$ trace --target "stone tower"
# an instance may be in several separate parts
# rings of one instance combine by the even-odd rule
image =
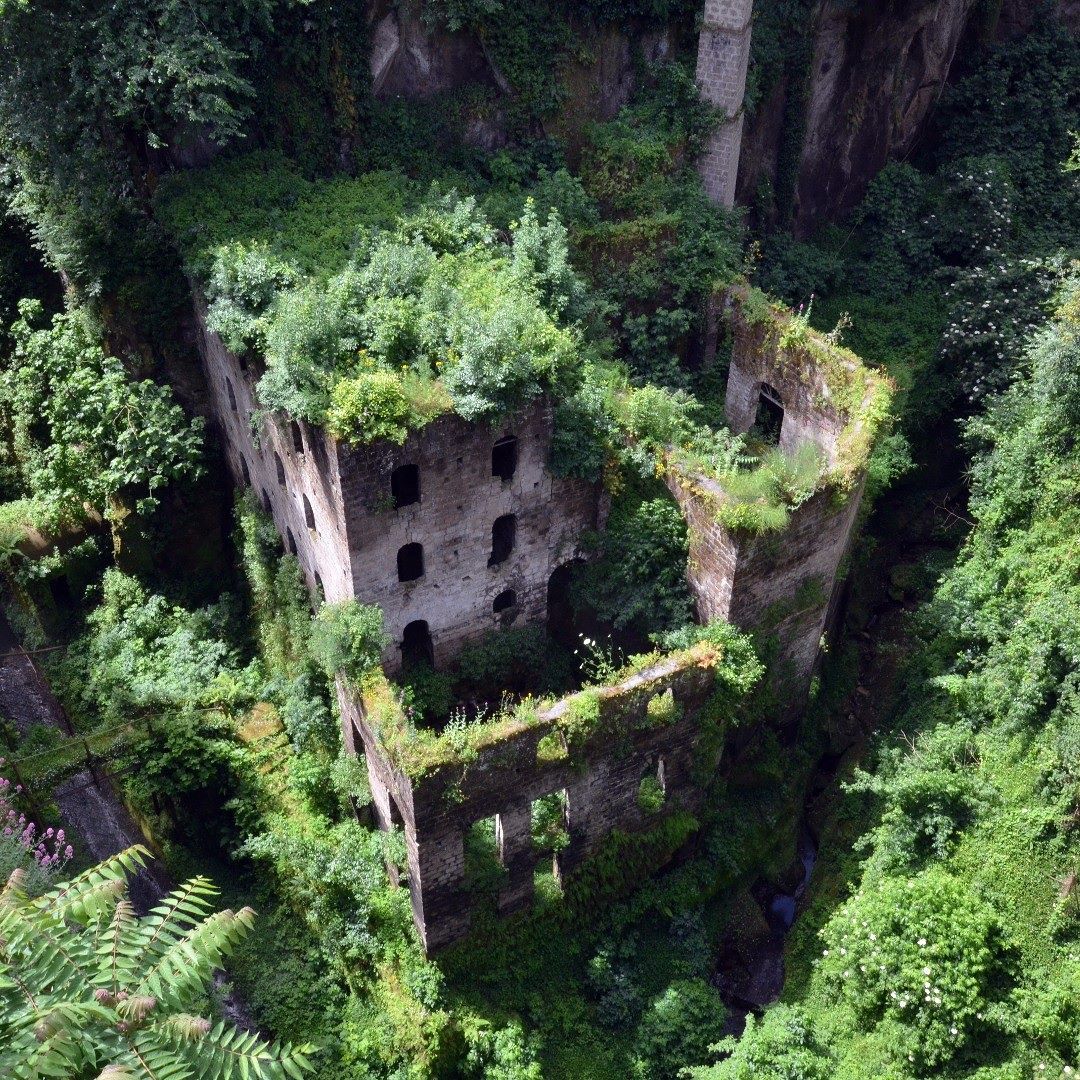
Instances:
[[[703,24],[699,40],[696,79],[703,98],[723,111],[725,118],[713,134],[700,164],[703,181],[710,199],[728,208],[733,207],[738,168],[743,122],[742,110],[750,45],[753,0],[705,0]]]

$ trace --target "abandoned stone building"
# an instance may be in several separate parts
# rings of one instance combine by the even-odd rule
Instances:
[[[399,446],[383,443],[356,448],[286,417],[262,416],[256,433],[253,365],[229,353],[200,317],[200,349],[235,480],[256,492],[311,583],[331,601],[354,597],[381,607],[394,642],[383,659],[390,670],[413,657],[443,666],[470,640],[499,625],[545,621],[553,587],[580,553],[582,536],[603,526],[607,499],[599,485],[557,478],[546,468],[552,429],[551,404],[543,400],[496,427],[443,416]],[[365,752],[379,824],[404,827],[408,852],[408,879],[416,922],[428,950],[451,943],[469,926],[469,904],[464,885],[463,838],[473,822],[493,816],[506,877],[498,908],[505,913],[529,903],[536,860],[529,838],[530,807],[539,797],[561,792],[570,842],[555,861],[562,879],[615,828],[631,832],[648,824],[636,798],[643,776],[654,775],[664,791],[664,813],[697,806],[702,775],[693,768],[702,735],[697,718],[711,697],[712,659],[694,652],[666,660],[601,693],[596,730],[572,762],[541,749],[582,695],[558,702],[530,722],[495,725],[474,760],[409,772],[407,726],[391,693],[375,708],[368,692],[338,683],[347,747]],[[746,289],[734,288],[718,306],[731,346],[725,406],[729,425],[792,454],[812,444],[821,461],[821,481],[778,531],[754,534],[723,523],[723,482],[668,462],[665,478],[688,523],[691,551],[686,575],[702,623],[721,618],[774,641],[773,674],[785,714],[796,715],[806,695],[835,600],[839,570],[856,519],[882,379],[845,352],[799,325],[799,334],[787,334],[793,316],[772,306],[752,311]],[[671,692],[675,713],[665,724],[644,723],[650,701]]]
[[[580,552],[582,534],[602,525],[605,501],[594,484],[554,477],[546,467],[552,431],[551,403],[541,399],[497,427],[468,423],[453,415],[440,418],[399,446],[386,442],[355,448],[312,426],[283,417],[260,414],[255,399],[255,366],[230,353],[199,317],[199,348],[212,392],[214,417],[224,438],[228,463],[237,484],[252,489],[276,524],[287,550],[296,555],[311,587],[333,602],[354,597],[383,609],[386,629],[394,642],[383,659],[391,670],[411,655],[439,666],[454,658],[464,644],[499,626],[545,621],[549,589],[556,587]],[[255,431],[252,416],[262,416]]]

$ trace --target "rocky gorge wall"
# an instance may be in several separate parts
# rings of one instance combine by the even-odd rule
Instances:
[[[1004,0],[996,10],[980,0],[823,0],[805,5],[755,0],[751,26],[751,82],[755,55],[769,44],[752,40],[769,19],[783,49],[790,51],[792,38],[804,36],[803,59],[774,72],[749,110],[724,126],[721,142],[742,132],[735,202],[755,206],[765,188],[791,204],[772,211],[790,215],[796,230],[803,233],[857,205],[869,181],[890,160],[906,157],[918,147],[940,95],[966,54],[985,41],[1026,32],[1044,8],[1034,0]],[[543,128],[574,143],[575,133],[589,119],[609,119],[628,99],[636,82],[635,53],[651,63],[676,55],[678,45],[704,28],[695,50],[712,48],[720,37],[741,51],[743,0],[711,0],[703,2],[698,27],[674,25],[663,31],[616,27],[591,35],[563,75],[565,93],[557,115],[544,119]],[[452,33],[434,28],[422,19],[415,4],[392,5],[380,0],[371,4],[373,86],[377,96],[422,98],[476,83],[512,96],[513,90],[478,36],[463,28]],[[490,147],[505,143],[497,108],[471,132],[476,141]],[[1050,8],[1080,33],[1080,0],[1056,0]],[[716,193],[731,190],[723,162],[730,160],[730,148],[718,147]],[[731,104],[719,87],[713,96],[725,109]]]

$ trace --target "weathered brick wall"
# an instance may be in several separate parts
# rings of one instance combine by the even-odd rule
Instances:
[[[499,898],[499,910],[505,913],[530,904],[538,858],[531,841],[531,805],[537,798],[564,791],[569,846],[556,855],[556,873],[564,879],[616,829],[635,832],[656,821],[638,805],[638,791],[643,775],[662,775],[666,798],[661,814],[698,808],[703,793],[694,769],[701,733],[698,715],[714,689],[714,672],[707,659],[684,655],[668,659],[601,693],[601,718],[593,737],[566,759],[537,761],[537,743],[552,731],[573,698],[558,702],[535,723],[494,742],[465,765],[442,766],[412,780],[394,764],[365,717],[362,706],[345,686],[339,684],[339,703],[352,740],[363,740],[378,819],[384,827],[396,822],[404,827],[408,859],[408,880],[416,922],[427,950],[434,951],[459,937],[468,930],[470,897],[465,887],[464,836],[474,822],[494,816],[506,881]],[[647,701],[670,688],[683,713],[679,719],[657,728],[644,724]]]
[[[418,619],[429,623],[437,664],[455,655],[463,644],[512,618],[515,623],[542,622],[546,613],[548,579],[557,568],[579,555],[581,534],[600,525],[601,502],[596,485],[553,477],[546,467],[552,428],[551,406],[541,400],[517,417],[493,427],[446,415],[399,446],[383,443],[367,448],[338,448],[351,569],[359,598],[384,608],[388,633],[399,642],[406,624]],[[387,506],[392,470],[407,463],[419,466],[421,501],[397,510]],[[489,567],[493,523],[503,515],[516,516],[515,548],[504,562]],[[424,576],[404,584],[397,580],[397,550],[414,541],[423,545]],[[517,437],[517,467],[509,481],[492,475],[492,446],[505,436]],[[516,606],[510,613],[494,614],[493,599],[507,590],[515,592]],[[386,657],[393,667],[397,655]]]
[[[328,601],[356,598],[383,608],[386,628],[394,642],[383,658],[391,669],[400,663],[400,643],[405,626],[416,619],[428,622],[437,665],[452,659],[465,643],[500,625],[544,621],[548,580],[555,569],[578,556],[581,534],[602,524],[604,501],[595,485],[553,477],[546,467],[552,432],[551,405],[540,399],[515,418],[493,428],[448,415],[409,437],[403,447],[383,442],[365,447],[351,447],[308,425],[300,425],[303,451],[295,449],[293,425],[285,418],[270,413],[260,422],[257,447],[251,424],[256,374],[249,363],[247,371],[205,325],[205,309],[197,311],[197,342],[212,393],[214,415],[223,436],[230,469],[238,486],[250,486],[270,511],[286,546],[295,552],[312,589],[319,580]],[[397,465],[419,465],[420,502],[393,510],[390,477]],[[516,515],[515,546],[507,560],[489,568],[493,522],[507,513]],[[492,475],[492,445],[506,434],[517,437],[517,467],[509,481]],[[424,575],[414,582],[398,581],[397,550],[413,541],[423,545]],[[492,608],[494,598],[508,589],[516,595],[514,607],[497,615]],[[305,495],[310,504],[315,528],[306,525]]]
[[[699,622],[719,618],[776,639],[777,653],[771,674],[786,713],[795,713],[802,707],[817,660],[841,561],[848,548],[861,494],[861,489],[841,500],[832,490],[821,491],[791,513],[787,526],[781,532],[756,536],[734,533],[716,519],[712,499],[723,497],[718,485],[696,478],[690,486],[677,476],[669,476],[669,485],[689,523],[690,544],[688,580],[695,597]],[[716,493],[702,497],[702,490]]]
[[[743,122],[742,108],[749,55],[752,15],[752,0],[706,0],[699,42],[696,77],[703,98],[722,109],[727,119],[720,124],[712,135],[699,166],[707,194],[715,202],[729,208],[733,206],[738,168]]]
[[[235,483],[241,489],[249,487],[272,515],[275,525],[288,548],[290,536],[309,585],[313,588],[318,574],[328,600],[339,601],[353,596],[353,582],[349,560],[334,440],[307,425],[300,425],[303,451],[295,449],[292,426],[283,417],[266,414],[259,424],[257,441],[251,418],[257,410],[254,388],[258,376],[252,364],[242,367],[237,357],[226,349],[217,335],[205,328],[205,307],[196,304],[196,341],[211,392],[213,416],[223,438],[226,459]],[[307,528],[303,499],[310,501],[316,528]],[[285,480],[280,483],[275,455],[280,456]]]
[[[848,550],[862,492],[863,476],[860,469],[852,490],[840,491],[830,484],[792,512],[784,530],[760,535],[732,531],[717,520],[716,507],[725,500],[721,483],[701,476],[685,477],[669,470],[666,480],[688,523],[690,546],[687,574],[700,622],[723,618],[746,630],[757,630],[776,639],[778,653],[771,672],[786,712],[795,714],[803,704],[819,654],[842,558]],[[725,305],[734,336],[725,403],[728,425],[736,433],[746,432],[754,421],[763,382],[778,390],[785,410],[778,445],[790,455],[809,442],[819,447],[826,470],[836,468],[844,430],[859,420],[844,413],[831,386],[852,363],[839,354],[820,361],[807,347],[781,348],[774,323],[766,320],[749,322],[737,296]],[[834,366],[827,374],[824,363]]]
[[[746,319],[736,303],[728,308],[728,320],[733,332],[732,360],[729,371],[725,399],[725,412],[729,428],[736,433],[745,433],[754,424],[762,383],[768,383],[779,392],[784,408],[784,419],[780,437],[780,448],[790,454],[809,441],[817,446],[831,468],[836,463],[838,444],[846,420],[837,407],[827,381],[810,354],[804,351],[779,357],[776,345],[768,339],[770,328],[766,322],[755,324]]]

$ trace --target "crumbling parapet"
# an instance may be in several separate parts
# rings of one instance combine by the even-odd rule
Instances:
[[[705,780],[717,764],[716,718],[710,713],[717,691],[718,647],[706,643],[657,660],[611,686],[585,690],[539,710],[528,702],[510,714],[476,726],[467,734],[438,735],[412,729],[382,672],[371,675],[360,691],[339,682],[339,700],[348,738],[363,743],[377,815],[382,826],[401,825],[406,839],[408,879],[415,921],[426,950],[435,951],[463,935],[469,927],[471,898],[465,886],[464,838],[471,824],[494,816],[499,855],[507,875],[497,903],[503,914],[529,906],[539,854],[531,846],[531,805],[538,799],[562,791],[568,844],[555,855],[555,873],[564,881],[616,830],[632,833],[649,827],[670,813],[699,809]],[[657,776],[665,797],[655,814],[640,806],[639,791],[644,775]]]
[[[699,42],[696,77],[702,97],[722,111],[723,118],[711,136],[699,166],[706,191],[710,199],[730,209],[734,205],[743,123],[743,102],[749,56],[753,0],[706,0]]]
[[[809,327],[807,321],[742,286],[727,293],[722,305],[732,332],[733,343],[725,405],[730,430],[740,434],[750,431],[763,416],[776,422],[775,440],[783,454],[794,458],[812,446],[820,465],[816,483],[790,505],[740,502],[724,475],[710,475],[690,461],[671,455],[665,473],[667,482],[687,521],[690,545],[687,576],[701,623],[720,618],[773,642],[770,672],[784,713],[795,716],[803,705],[835,603],[842,561],[850,546],[873,442],[888,416],[891,389],[887,378],[864,366],[854,354]]]

